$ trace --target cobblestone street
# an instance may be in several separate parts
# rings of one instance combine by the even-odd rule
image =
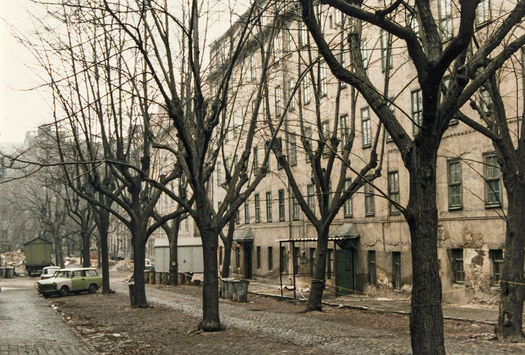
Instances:
[[[52,355],[65,354],[86,355],[98,353],[90,346],[74,331],[61,318],[37,292],[34,286],[35,280],[27,278],[18,278],[6,279],[0,278],[0,355],[23,354],[45,354]]]

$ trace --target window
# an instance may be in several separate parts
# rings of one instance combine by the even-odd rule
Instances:
[[[496,284],[497,283],[501,282],[502,277],[503,259],[503,252],[500,248],[496,250],[490,250],[489,252],[489,256],[492,261],[493,269],[493,280]]]
[[[254,174],[258,174],[257,173],[259,167],[259,163],[258,148],[256,145],[253,149],[253,170]]]
[[[280,38],[278,31],[276,31],[275,35],[274,33],[273,46],[274,56],[276,59],[277,60],[279,55],[281,51],[281,47]]]
[[[222,166],[220,162],[217,162],[217,186],[221,186],[222,182]]]
[[[233,137],[235,140],[238,136],[239,131],[238,133],[237,117],[237,113],[233,111],[232,116],[233,133]]]
[[[442,39],[443,41],[447,41],[451,39],[453,35],[452,18],[452,5],[451,0],[439,0],[438,3],[439,26],[440,28]]]
[[[267,155],[267,161],[266,159],[265,169],[266,167],[267,171],[270,171],[271,167],[270,162],[271,158],[271,154],[270,149],[271,151],[270,142],[271,141],[266,141],[265,144],[265,158]]]
[[[348,198],[344,203],[344,217],[348,217],[346,218],[352,217],[353,213],[352,206],[352,198]],[[346,191],[350,188],[351,184],[351,180],[350,178],[346,178],[345,181],[344,190]]]
[[[308,184],[307,187],[307,202],[309,209],[313,212],[315,212],[315,204],[314,185],[312,184]]]
[[[488,23],[491,19],[491,5],[490,0],[481,0],[476,8],[476,18],[475,23],[476,27],[480,27]]]
[[[268,246],[268,269],[269,271],[273,269],[273,248],[272,246]]]
[[[320,137],[320,141],[324,142],[323,155],[326,157],[330,152],[330,141],[329,134],[330,136],[329,126],[329,122],[330,121],[326,120],[321,123],[321,131],[322,137]]]
[[[489,115],[491,110],[492,101],[488,90],[482,88],[479,93],[480,99],[479,97],[480,104],[480,108],[483,113]]]
[[[389,69],[393,67],[392,50],[391,34],[388,31],[382,30],[381,31],[381,58],[382,68],[383,72],[385,72],[387,68],[387,64]]]
[[[278,191],[279,207],[279,221],[285,221],[285,194],[283,189],[282,189]]]
[[[281,88],[279,85],[275,87],[275,114],[277,117],[281,115]]]
[[[362,134],[362,147],[365,148],[370,147],[372,142],[371,125],[370,118],[369,107],[364,107],[366,108],[361,109]]]
[[[302,103],[305,105],[310,103],[310,78],[308,74],[304,76],[302,83]]]
[[[312,139],[312,130],[310,126],[306,126],[308,127],[304,127],[304,135],[305,140],[309,143],[311,149]],[[308,149],[307,150],[305,146],[306,162],[309,162],[310,160]]]
[[[460,160],[448,161],[448,192],[449,210],[454,209],[458,209],[462,208],[462,174]]]
[[[293,250],[294,270],[294,274],[300,273],[299,272],[299,266],[300,266],[299,262],[300,252],[300,248],[298,247],[294,247]]]
[[[287,259],[286,254],[286,247],[281,246],[280,249],[280,256],[279,254],[280,260],[280,272],[282,273],[286,272],[287,267],[286,263]]]
[[[326,64],[324,61],[319,63],[319,96],[323,96],[327,95],[327,77]]]
[[[237,268],[241,268],[242,264],[241,263],[241,249],[242,248],[238,247],[235,249],[236,259],[236,266]]]
[[[464,282],[464,278],[463,249],[452,249],[451,251],[452,267],[453,277],[453,281],[456,283],[460,283]]]
[[[277,150],[277,151],[282,152],[282,146],[283,146],[282,142],[282,138],[280,137],[278,137],[274,142],[274,148],[278,149]],[[280,161],[280,160],[277,159],[277,166],[278,170],[284,169],[283,168],[283,167]]]
[[[309,248],[309,257],[310,272],[313,276],[315,270],[316,260],[316,248],[311,248],[313,247]]]
[[[392,252],[392,264],[393,268],[392,275],[392,284],[395,289],[401,289],[402,285],[401,276],[401,253],[399,252]]]
[[[367,70],[369,63],[368,59],[367,40],[366,38],[362,38],[361,43],[361,54],[364,68]]]
[[[254,196],[255,214],[255,222],[258,223],[260,222],[260,196],[259,194],[255,194]]]
[[[289,134],[290,153],[290,165],[293,166],[297,165],[297,149],[296,136],[292,134],[290,136]]]
[[[283,50],[284,54],[289,54],[291,51],[291,35],[288,28],[284,28],[282,36],[282,40]]]
[[[261,267],[261,246],[257,246],[256,249],[256,265],[257,269],[260,269]]]
[[[255,64],[254,55],[250,56],[250,78],[252,81],[256,79],[256,75]]]
[[[407,27],[408,25],[419,38],[419,23],[416,15],[409,12],[407,12],[406,21]]]
[[[367,182],[364,186],[365,209],[365,216],[374,216],[375,214],[374,190],[373,186],[368,183]]]
[[[348,144],[349,138],[349,127],[348,116],[349,115],[345,114],[340,117],[341,137],[340,137],[342,145],[342,150]]]
[[[334,250],[332,249],[328,249],[326,263],[327,261],[326,270],[326,277],[327,279],[331,279],[333,277],[334,267]]]
[[[292,216],[293,220],[299,220],[299,218],[300,206],[296,197],[294,195],[292,198],[293,209],[292,207]]]
[[[423,113],[423,102],[422,91],[423,90],[419,89],[411,92],[411,96],[412,112],[413,132],[414,136],[418,134],[422,123]]]
[[[266,210],[267,222],[272,222],[272,196],[271,191],[267,191],[269,192],[266,192]]]
[[[400,200],[399,182],[398,171],[388,172],[388,184],[389,206],[389,210],[390,214],[398,214],[399,210],[394,203],[399,204]]]
[[[242,120],[241,129],[241,133],[245,133],[246,132],[248,128],[246,127],[248,126],[247,121],[248,123],[247,116],[247,106],[243,106],[242,109]],[[254,103],[256,102],[252,103],[252,108],[253,108],[255,112]]]
[[[370,285],[374,286],[377,284],[376,273],[376,252],[373,250],[369,250],[368,253],[368,281]]]
[[[495,155],[488,155],[484,157],[484,168],[485,190],[485,203],[486,207],[497,207],[501,206],[501,198],[500,175],[500,168],[498,160]]]
[[[307,30],[305,25],[303,21],[301,20],[300,20],[296,23],[298,23],[298,30],[299,44],[300,46],[304,46],[307,45],[308,37],[307,39],[308,34],[308,30]]]
[[[248,202],[245,202],[244,207],[244,220],[245,224],[249,224],[250,222],[249,204]]]
[[[287,95],[286,99],[289,100],[289,105],[288,107],[290,111],[293,111],[295,108],[295,97],[294,93],[295,83],[295,79],[291,78],[289,78],[287,84]]]
[[[394,116],[395,116],[395,110],[394,99],[392,98],[390,98],[387,103],[388,107],[391,111]],[[391,142],[393,141],[391,136],[390,135],[390,134],[386,128],[385,126],[385,139],[387,143]]]

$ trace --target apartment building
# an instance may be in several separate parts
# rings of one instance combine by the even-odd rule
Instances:
[[[258,137],[253,145],[253,170],[262,164],[272,133],[268,121],[281,126],[278,138],[309,206],[319,215],[317,194],[311,178],[311,168],[304,139],[314,147],[335,137],[340,141],[340,150],[352,133],[356,135],[349,160],[353,170],[346,175],[349,182],[356,179],[356,174],[369,160],[370,152],[376,146],[382,162],[381,177],[366,184],[345,203],[332,223],[327,261],[327,285],[337,287],[338,291],[373,293],[376,289],[409,290],[411,282],[411,246],[408,227],[396,204],[404,206],[408,203],[409,176],[396,147],[388,133],[381,132],[379,121],[366,102],[349,86],[336,80],[319,54],[299,15],[297,6],[269,4],[258,20],[252,45],[247,45],[233,71],[232,103],[228,112],[230,125],[227,130],[225,159],[218,162],[211,191],[215,201],[221,201],[225,172],[236,160],[234,149],[256,107],[256,93],[263,69],[269,69],[264,81],[267,89],[257,113]],[[494,148],[490,140],[459,121],[453,120],[443,138],[437,163],[438,178],[439,246],[440,271],[445,301],[461,301],[478,297],[497,298],[504,249],[506,197]],[[274,154],[270,154],[266,166],[270,172],[238,213],[232,270],[246,277],[281,278],[284,283],[297,282],[299,286],[308,286],[316,259],[316,231],[300,208],[291,190],[289,180]],[[388,96],[393,110],[407,132],[417,135],[422,112],[422,96],[415,70],[410,63],[404,43],[378,28],[362,24],[360,55],[372,83],[379,87],[389,78]],[[318,5],[316,9],[319,23],[341,63],[349,67],[353,64],[347,37],[355,31],[356,22],[342,16],[340,12],[327,6]],[[523,50],[518,62],[503,68],[500,85],[506,99],[510,100],[508,116],[511,129],[518,129],[517,119],[523,109],[523,70]],[[451,0],[432,1],[444,44],[457,32],[459,21]],[[485,0],[477,7],[476,38],[482,40],[488,36],[504,6],[496,6]],[[211,54],[217,68],[225,69],[236,29],[233,25],[231,30],[213,44]],[[491,101],[486,92],[481,91],[472,98],[483,109],[487,111]],[[419,27],[410,14],[397,14],[410,26],[417,32]],[[480,114],[466,106],[462,112],[477,120]],[[273,56],[264,68],[264,53]],[[334,174],[331,186],[336,186],[339,176]],[[328,164],[328,158],[320,164]]]

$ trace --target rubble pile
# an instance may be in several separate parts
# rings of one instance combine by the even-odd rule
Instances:
[[[19,250],[17,251],[8,252],[1,254],[0,255],[0,266],[13,266],[17,267],[22,265],[25,264],[25,257],[24,253]]]
[[[119,260],[121,261],[117,261],[110,269],[110,271],[133,271],[133,261],[129,260]]]

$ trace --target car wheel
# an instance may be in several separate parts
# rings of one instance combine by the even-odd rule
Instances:
[[[98,289],[98,285],[96,284],[91,284],[89,287],[89,293],[93,294],[94,292],[95,294]]]
[[[66,296],[69,292],[69,288],[66,286],[62,286],[59,291],[61,297],[62,296]]]

